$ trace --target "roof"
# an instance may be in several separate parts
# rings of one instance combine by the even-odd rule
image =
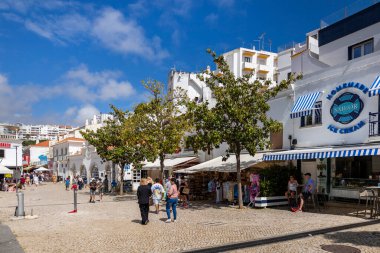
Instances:
[[[72,137],[69,137],[65,139],[57,142],[55,145],[62,143],[71,141],[76,142],[85,142],[85,139]]]
[[[33,147],[49,147],[49,145],[50,141],[44,141],[37,144],[31,146]]]
[[[225,162],[222,155],[218,157],[188,168],[179,170],[174,173],[186,173],[190,174],[192,173],[208,171],[225,172],[236,172],[236,155],[231,155]],[[241,154],[240,159],[241,169],[243,170],[252,166],[262,161],[264,153],[258,153],[253,156],[246,154]]]
[[[172,158],[168,158],[164,160],[164,166],[166,169],[171,168],[172,168],[183,163],[198,159],[197,157],[191,156],[189,157],[182,157]],[[152,169],[156,169],[160,168],[160,160],[158,159],[153,162],[149,162],[145,164],[142,168],[142,169],[147,170]]]

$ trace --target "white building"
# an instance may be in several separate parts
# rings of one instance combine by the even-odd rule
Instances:
[[[50,141],[44,141],[31,146],[30,146],[29,150],[30,160],[30,165],[35,166],[39,166],[46,165],[48,164],[48,160],[50,148],[50,146],[54,143]]]
[[[252,79],[271,80],[276,84],[278,80],[278,76],[277,69],[278,61],[277,54],[272,52],[266,51],[260,51],[252,49],[244,48],[238,48],[231,51],[222,54],[223,55],[232,72],[237,77],[241,77],[247,74],[253,74]]]
[[[304,74],[303,79],[295,83],[292,88],[283,92],[270,102],[271,106],[270,116],[283,123],[283,133],[281,139],[282,147],[278,148],[289,151],[272,152],[264,156],[264,160],[283,162],[290,161],[303,173],[309,172],[318,183],[318,188],[320,192],[328,193],[331,197],[340,198],[357,198],[360,186],[377,185],[380,180],[380,108],[379,98],[380,76],[380,2],[330,25],[307,34],[307,43],[279,54],[279,62],[282,55],[291,54],[291,72]],[[287,67],[279,66],[280,70],[289,71]],[[281,77],[288,74],[279,72]]]
[[[17,139],[26,140],[24,139],[33,140],[58,140],[58,135],[62,135],[67,133],[73,129],[71,126],[47,125],[36,125],[14,124],[0,124],[0,134],[1,138],[6,139]]]
[[[52,145],[53,149],[52,148],[53,156],[53,170],[60,176],[64,178],[70,176],[71,178],[78,173],[81,166],[81,163],[76,164],[75,161],[71,161],[70,158],[72,156],[82,155],[82,150],[84,146],[85,141],[84,139],[69,137]]]
[[[15,140],[4,139],[0,139],[0,164],[10,169],[22,168],[22,145],[21,141]]]
[[[52,161],[52,168],[55,173],[64,178],[68,176],[72,177],[78,175],[79,175],[88,180],[92,178],[100,178],[104,179],[107,174],[109,180],[109,184],[111,184],[112,180],[120,180],[118,177],[120,169],[109,161],[103,162],[99,155],[97,154],[96,149],[85,140],[81,134],[80,131],[90,130],[95,131],[105,125],[105,122],[113,116],[109,114],[101,114],[99,115],[94,115],[91,120],[87,119],[84,126],[76,128],[63,135],[59,136],[59,141],[54,144],[50,152],[50,157]]]

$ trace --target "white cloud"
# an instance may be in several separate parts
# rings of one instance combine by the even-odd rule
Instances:
[[[84,125],[86,119],[92,119],[94,114],[95,116],[101,112],[94,106],[89,104],[82,106],[75,114],[77,115],[73,119],[74,122],[80,125]]]
[[[88,66],[82,64],[78,67],[67,72],[64,77],[64,80],[60,86],[63,87],[64,91],[71,97],[81,101],[85,101],[89,102],[95,99],[104,101],[111,100],[127,99],[135,94],[135,90],[129,82],[125,80],[119,80],[121,75],[120,71],[112,71],[106,70],[98,72],[90,72],[87,67]]]
[[[167,51],[162,48],[160,38],[156,37],[149,39],[145,36],[143,28],[137,24],[134,20],[127,20],[120,11],[110,8],[102,9],[101,15],[95,19],[92,32],[95,37],[106,47],[114,51],[126,54],[135,54],[148,59],[159,61],[165,58],[169,55]]]
[[[15,85],[10,84],[7,77],[0,73],[0,122],[37,122],[41,119],[48,123],[60,123],[65,122],[69,123],[82,124],[85,122],[82,120],[90,114],[99,111],[95,106],[97,102],[102,102],[113,103],[116,101],[132,99],[136,92],[131,83],[126,80],[121,79],[121,72],[107,70],[95,72],[90,72],[85,64],[70,70],[63,75],[62,79],[58,81],[47,89],[44,85],[29,84]],[[57,108],[47,108],[50,114],[46,116],[47,112],[33,110],[34,106],[45,101],[47,102],[56,101]],[[69,100],[74,106],[66,108],[59,108],[60,101]]]
[[[109,80],[105,85],[101,86],[101,88],[99,92],[99,98],[102,100],[119,99],[117,98],[129,97],[133,94],[135,93],[135,92],[132,86],[129,82],[117,82],[114,80]]]
[[[102,46],[115,52],[127,55],[134,55],[157,62],[169,56],[168,50],[162,49],[161,40],[158,36],[146,37],[144,28],[137,23],[136,17],[128,18],[120,11],[112,8],[104,8],[97,10],[88,4],[80,4],[74,1],[67,3],[59,0],[51,1],[7,1],[0,4],[0,10],[3,17],[11,21],[24,24],[25,28],[50,41],[63,45],[70,43],[78,43],[84,40],[94,40],[99,42]],[[144,2],[138,3],[129,7],[135,11],[142,8]],[[172,11],[178,15],[184,15],[186,8],[184,7]],[[187,6],[183,4],[177,6]]]
[[[21,86],[15,87],[9,84],[7,76],[0,74],[0,111],[0,121],[10,122],[19,121],[19,118],[26,119],[31,119],[31,104],[32,104],[39,100],[37,95],[39,91],[37,87],[33,85],[25,86]]]
[[[102,84],[106,82],[110,79],[115,79],[120,77],[121,76],[121,72],[117,71],[109,71],[107,70],[99,72],[94,72],[90,73],[86,65],[82,64],[80,66],[74,69],[68,71],[66,75],[65,75],[68,79],[75,80],[79,80],[85,84],[88,85],[97,85]]]

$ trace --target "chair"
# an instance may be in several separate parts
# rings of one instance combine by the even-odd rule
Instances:
[[[375,199],[375,195],[374,191],[370,190],[364,188],[359,190],[359,196],[357,208],[357,212],[356,216],[360,215],[359,214],[359,209],[361,201],[365,199],[366,204],[364,213],[364,217],[366,217],[366,214],[368,209],[368,205],[370,205],[370,216],[372,217],[374,209],[373,208]],[[372,204],[371,206],[371,202],[372,200]]]
[[[305,203],[304,206],[306,210],[310,208],[309,207],[311,204],[315,210],[317,207],[320,212],[320,209],[318,201],[318,194],[315,192],[311,194],[310,197],[305,200],[304,199]]]

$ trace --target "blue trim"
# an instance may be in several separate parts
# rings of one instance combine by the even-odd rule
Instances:
[[[377,76],[377,77],[374,81],[371,87],[370,88],[369,93],[368,93],[370,98],[372,96],[379,95],[380,93],[380,76]]]
[[[328,158],[346,157],[363,156],[370,156],[379,154],[379,148],[363,148],[361,149],[351,149],[347,150],[343,149],[339,150],[324,151],[306,152],[302,152],[302,150],[298,153],[288,154],[284,154],[280,152],[271,154],[265,154],[263,157],[263,161],[289,160],[307,159]]]
[[[314,108],[315,103],[319,97],[321,93],[322,92],[314,92],[316,93],[312,93],[302,96],[298,97],[291,111],[290,117],[292,118],[296,118],[309,115],[311,114]]]

